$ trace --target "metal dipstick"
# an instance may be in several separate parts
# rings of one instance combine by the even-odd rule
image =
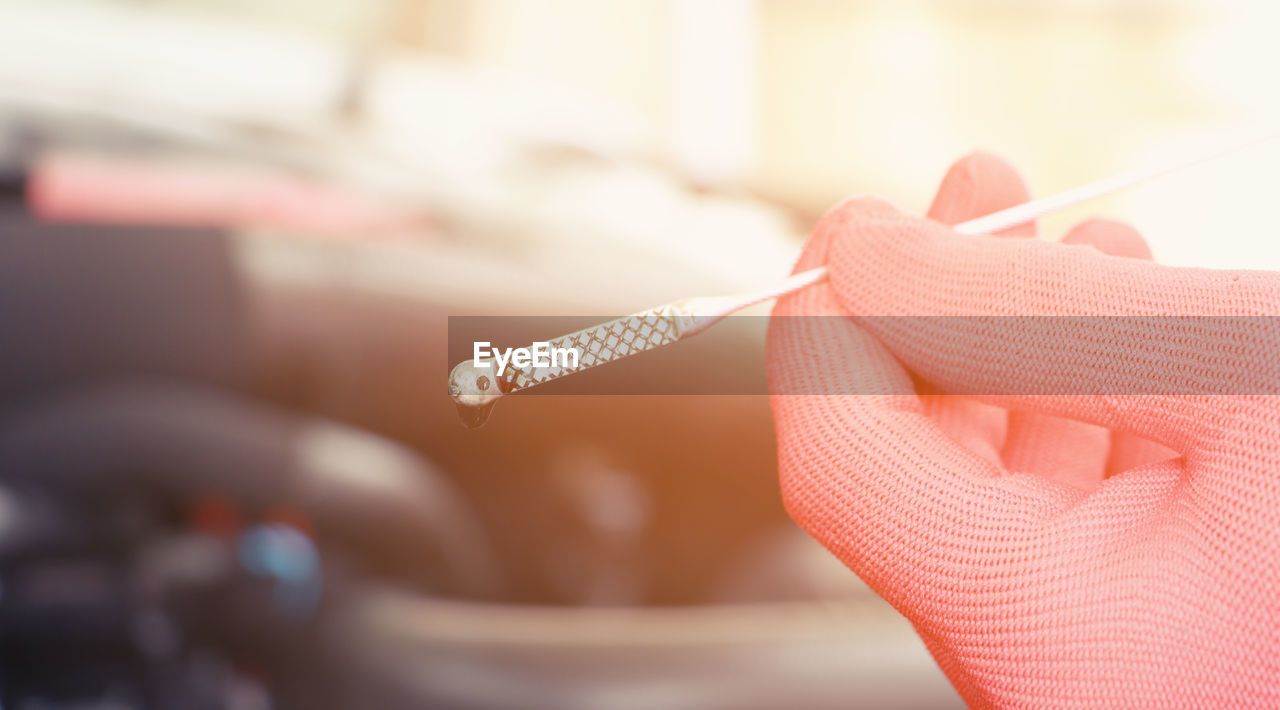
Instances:
[[[684,299],[616,319],[550,340],[550,347],[574,349],[578,354],[576,366],[518,367],[508,364],[500,374],[496,362],[468,360],[457,364],[449,374],[449,392],[465,425],[474,429],[485,424],[499,398],[629,356],[664,346],[701,332],[731,313],[763,301],[785,295],[827,279],[826,266],[797,273],[765,290],[729,296]],[[968,235],[990,234],[1031,221],[1064,208],[1116,192],[1152,178],[1276,138],[1274,133],[1219,150],[1108,177],[1049,197],[1034,200],[952,226],[956,233]]]

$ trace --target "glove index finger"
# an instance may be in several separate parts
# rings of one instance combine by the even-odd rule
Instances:
[[[952,165],[943,179],[933,202],[927,213],[927,217],[947,225],[954,225],[1030,201],[1030,191],[1020,174],[1007,162],[992,154],[979,151],[965,156]],[[1034,221],[1011,227],[998,233],[1003,236],[1022,237],[1035,237],[1037,229]]]
[[[1212,394],[1276,394],[1280,385],[1280,274],[1167,267],[1137,259],[1105,256],[1092,247],[958,234],[934,222],[900,216],[852,221],[829,246],[830,279],[846,312],[884,318],[859,318],[859,322],[912,371],[948,393],[1014,396],[1013,406],[1116,428],[1153,439],[1184,453],[1221,432],[1213,427],[1229,426],[1234,405]]]
[[[831,209],[821,218],[804,246],[792,272],[797,273],[827,265],[830,247],[833,240],[840,239],[842,232],[857,221],[879,217],[890,217],[902,214],[899,210],[884,200],[868,195],[856,195],[848,198]]]

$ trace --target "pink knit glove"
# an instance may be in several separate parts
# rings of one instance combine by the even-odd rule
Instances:
[[[1280,274],[1162,267],[1153,263],[1139,235],[1123,225],[1093,220],[1073,229],[1060,244],[1031,239],[1033,226],[1003,236],[961,237],[946,226],[1024,201],[1029,197],[1018,174],[996,158],[975,154],[952,167],[926,219],[908,216],[875,199],[853,199],[830,212],[816,229],[796,270],[829,265],[831,280],[778,301],[770,333],[769,372],[785,503],[792,516],[911,621],[966,702],[979,707],[1280,707],[1280,397],[1254,394],[1280,380],[1280,333],[1273,328],[1231,331],[1242,319],[1171,319],[1166,316],[1280,315]],[[1091,342],[1070,328],[1019,327],[1017,318],[980,333],[956,319],[927,319],[905,327],[883,315],[1075,316],[1144,315],[1126,341]],[[934,394],[915,393],[924,382]]]

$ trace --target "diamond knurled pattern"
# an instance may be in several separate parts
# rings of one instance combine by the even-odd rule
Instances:
[[[564,376],[675,342],[680,339],[682,318],[689,317],[681,310],[669,304],[613,320],[547,341],[553,349],[567,348],[576,350],[579,354],[577,367],[508,367],[501,377],[506,385],[505,391],[512,392],[539,385]]]

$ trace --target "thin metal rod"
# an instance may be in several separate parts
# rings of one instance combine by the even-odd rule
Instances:
[[[1210,152],[1125,172],[1092,182],[1054,195],[1030,201],[955,225],[951,228],[959,234],[968,235],[990,234],[1033,221],[1041,217],[1084,202],[1113,194],[1146,181],[1275,139],[1279,134],[1269,134]],[[828,274],[825,266],[795,274],[770,288],[740,296],[741,303],[734,311],[768,299],[780,297],[825,280]]]

